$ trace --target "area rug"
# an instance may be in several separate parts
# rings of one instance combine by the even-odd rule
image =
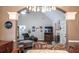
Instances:
[[[45,49],[47,50],[28,50],[27,53],[69,53],[67,51],[63,50],[49,50]]]

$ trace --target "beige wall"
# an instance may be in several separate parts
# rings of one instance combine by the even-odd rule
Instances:
[[[4,22],[8,20],[8,13],[6,11],[5,12],[3,11],[2,7],[0,7],[0,40],[3,40],[2,38],[3,38],[3,35],[4,35],[5,38],[5,33],[3,34],[3,32],[6,32],[4,31],[5,29],[3,28],[4,27]],[[5,39],[4,40],[5,40]]]
[[[6,29],[4,25],[5,22],[9,20],[3,20],[5,21],[0,21],[2,22],[1,25],[2,26],[1,31],[1,40],[15,40],[16,36],[15,35],[15,31],[16,27],[15,29],[16,25],[16,21],[10,20],[13,24],[13,27],[10,29]]]
[[[53,26],[53,22],[46,14],[39,12],[35,12],[37,13],[33,12],[31,13],[27,15],[28,14],[24,15],[20,14],[19,19],[19,23],[18,21],[19,24],[17,25],[22,26],[23,24],[26,28],[23,32],[21,28],[20,31],[20,39],[24,40],[23,39],[22,33],[28,33],[28,29],[29,30],[31,31],[30,35],[33,35],[39,39],[37,40],[44,40],[44,35],[45,27],[48,26],[52,26],[53,28],[52,24]],[[34,27],[39,29],[35,30],[35,32],[32,31],[32,26],[36,26]],[[40,26],[42,26],[42,33],[40,27]],[[53,18],[52,17],[52,19],[53,19]]]
[[[0,40],[15,40],[16,38],[16,34],[15,36],[16,32],[16,21],[14,20],[10,20],[13,24],[13,27],[11,29],[7,29],[4,27],[4,23],[9,20],[8,18],[8,12],[16,12],[24,7],[0,7]]]
[[[67,27],[68,39],[71,40],[79,40],[79,13],[78,15],[77,13],[76,18],[75,20],[67,20]]]
[[[12,20],[5,19],[1,19],[0,21],[1,23],[0,24],[0,28],[1,26],[0,31],[1,34],[0,37],[1,35],[0,40],[15,40],[16,36],[15,35],[16,27],[15,29],[16,25],[16,21]],[[11,24],[14,26],[10,29],[6,29],[4,25],[4,24],[6,21],[10,21],[14,24]]]
[[[9,12],[16,12],[21,9],[23,8],[21,7],[0,7],[0,40],[10,40],[15,41],[16,40],[16,21],[15,20],[11,20],[7,19],[10,18],[7,16],[9,16],[8,13]],[[13,24],[12,28],[10,29],[6,29],[4,26],[4,24],[7,20],[8,22],[8,20],[12,22]],[[17,46],[18,45],[14,44],[14,48],[17,47]],[[13,42],[15,43],[17,42]]]

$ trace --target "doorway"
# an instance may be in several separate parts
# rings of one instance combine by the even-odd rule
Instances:
[[[59,41],[58,39],[59,42],[58,43],[66,45],[67,38],[66,37],[66,32],[67,34],[66,29],[66,24],[65,13],[59,10],[55,10],[43,12],[42,13],[41,9],[42,11],[41,6],[38,12],[37,10],[36,13],[34,10],[30,10],[28,9],[32,7],[30,5],[29,8],[26,8],[26,7],[23,9],[19,11],[19,15],[20,13],[18,22],[19,30],[19,39],[23,39],[23,37],[22,33],[29,33],[30,36],[34,36],[38,38],[38,40],[43,40],[44,42],[44,34],[45,30],[44,32],[46,26],[49,27],[49,26],[53,27],[53,36],[52,34],[53,38],[53,42],[54,41],[58,38],[56,37],[59,36]],[[23,25],[25,24],[28,26]],[[38,8],[35,9],[38,10]],[[22,13],[25,12],[24,14]],[[24,23],[23,21],[24,18]]]

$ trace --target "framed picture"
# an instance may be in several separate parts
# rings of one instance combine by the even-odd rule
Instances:
[[[43,29],[42,31],[43,27],[41,25],[40,28],[40,32],[43,32]]]
[[[32,26],[32,32],[35,32],[35,26]]]

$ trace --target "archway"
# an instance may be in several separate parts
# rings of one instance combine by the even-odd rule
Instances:
[[[60,36],[60,42],[58,43],[66,45],[67,41],[66,35],[68,35],[66,34],[67,32],[66,32],[66,19],[65,19],[65,13],[61,9],[58,8],[57,9],[56,11],[55,10],[53,12],[50,12],[52,8],[51,8],[50,9],[48,8],[48,9],[46,9],[46,11],[47,13],[44,13],[46,16],[48,16],[49,18],[51,18],[52,21],[58,20],[56,22],[54,22],[53,26],[54,25],[54,30],[55,31],[54,34],[55,36],[54,36],[54,40],[58,38],[56,38],[58,34]],[[18,13],[22,13],[23,14],[32,12],[33,13],[33,12],[42,12],[42,11],[45,12],[45,8],[44,8],[44,10],[41,9],[42,6],[40,6],[40,9],[38,9],[36,7],[33,7],[31,6],[31,7],[29,6],[29,7],[26,7],[19,11],[18,11]],[[49,15],[51,13],[57,14],[52,16],[52,14],[51,15]],[[55,20],[52,19],[53,17]],[[32,10],[29,10],[29,9],[32,9]],[[47,12],[48,10],[49,12]],[[25,28],[25,26],[23,26]],[[43,7],[45,7],[43,6]],[[23,11],[21,12],[21,11]],[[36,9],[35,8],[36,8]]]

